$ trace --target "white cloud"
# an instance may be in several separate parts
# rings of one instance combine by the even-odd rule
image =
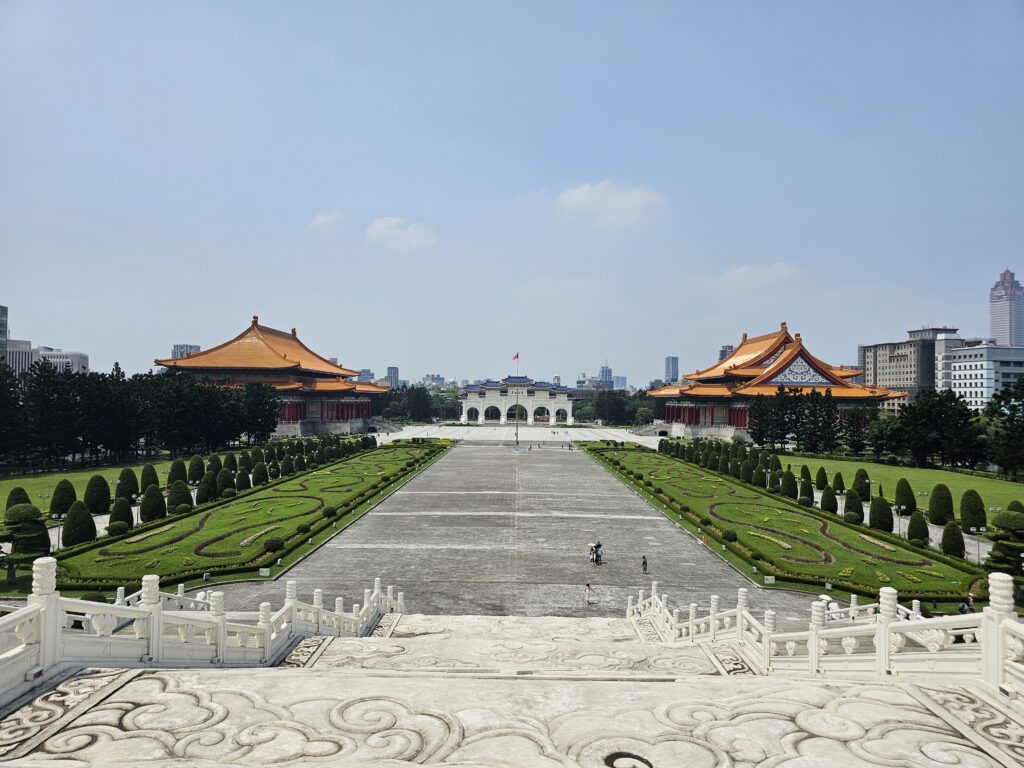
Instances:
[[[586,182],[578,186],[566,189],[559,194],[556,199],[561,210],[567,213],[592,218],[597,224],[614,227],[627,227],[637,224],[646,212],[662,203],[664,198],[645,185],[627,186],[608,179],[596,182]]]
[[[308,229],[316,231],[329,229],[336,223],[345,219],[345,214],[337,209],[316,214],[308,224]]]
[[[408,222],[396,217],[381,217],[373,220],[367,227],[365,235],[368,242],[387,247],[395,250],[408,251],[417,250],[432,245],[437,242],[437,236],[434,230],[430,225],[417,222]]]

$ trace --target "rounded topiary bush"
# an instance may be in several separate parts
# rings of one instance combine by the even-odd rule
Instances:
[[[709,526],[713,523],[712,522],[711,518],[704,516],[700,518],[700,524],[704,526]]]
[[[943,526],[954,519],[952,496],[948,488],[945,484],[939,483],[934,488],[929,498],[928,513],[928,520],[933,524]]]
[[[1014,499],[1016,500],[1011,500],[1007,506],[1007,510],[1012,511],[1020,512],[1024,513],[1024,505],[1021,501]]]
[[[852,512],[844,512],[843,517],[844,521],[848,523],[860,525],[864,521],[862,516]]]
[[[228,487],[223,490],[220,495],[222,499],[228,499],[237,496],[237,492],[235,488]]]
[[[813,502],[811,498],[807,496],[801,496],[797,501],[800,506],[805,507],[809,507],[813,506]]]
[[[85,592],[79,595],[79,599],[86,601],[98,603],[105,603],[109,602],[106,596],[102,593],[93,591],[94,592]]]
[[[233,473],[238,472],[238,462],[237,457],[232,451],[223,456],[223,467]]]
[[[909,538],[908,542],[913,546],[921,548],[926,548],[928,543],[926,540],[919,538],[915,537],[913,538]]]
[[[165,517],[167,512],[165,499],[159,487],[155,484],[151,484],[144,491],[142,500],[140,504],[140,521],[147,522]]]
[[[851,489],[845,494],[844,511],[844,519],[848,522],[854,521],[858,524],[863,524],[864,518],[863,503],[860,496],[856,490]]]
[[[188,470],[188,482],[192,484],[197,485],[203,478],[206,472],[205,464],[202,458],[198,455],[193,455],[190,460]]]
[[[193,503],[192,495],[185,481],[181,480],[176,480],[170,487],[167,498],[167,503],[168,509],[178,512],[178,507],[186,507],[186,511],[191,510]]]
[[[77,494],[73,485],[68,479],[62,479],[57,484],[51,497],[49,512],[51,517],[64,515],[68,514],[71,507],[77,500]]]
[[[308,534],[310,530],[310,526],[304,523],[303,524],[299,524],[296,528],[297,533],[302,534]]]
[[[140,488],[138,479],[133,469],[127,467],[121,470],[116,484],[114,493],[115,497],[123,498],[132,501],[140,493]]]
[[[100,475],[93,475],[88,482],[83,498],[85,504],[91,514],[96,515],[108,513],[110,509],[111,499],[110,487],[106,479]]]
[[[170,487],[176,482],[180,481],[186,483],[188,479],[187,470],[186,466],[183,460],[179,458],[171,462],[167,477],[167,486]]]
[[[238,457],[238,470],[244,471],[248,474],[251,473],[254,463],[249,453],[243,450]]]
[[[281,475],[281,466],[279,462],[273,458],[267,466],[268,474],[271,479],[278,479]]]
[[[837,471],[834,476],[832,486],[836,494],[840,494],[846,491],[845,482],[842,473]]]
[[[23,487],[15,486],[9,491],[6,501],[5,510],[19,504],[31,504],[31,501],[27,493]]]
[[[725,530],[722,534],[723,539],[728,542],[733,542],[737,541],[737,535],[735,531],[731,530]]]
[[[229,469],[225,467],[219,471],[216,477],[217,493],[221,497],[226,489],[230,489],[234,490],[235,484],[234,473]]]
[[[192,511],[193,507],[189,504],[181,504],[174,507],[174,513],[178,515],[186,514]]]
[[[322,514],[324,518],[334,518],[337,514],[337,509],[331,506],[323,507]]]
[[[108,525],[117,522],[123,523],[127,526],[126,530],[134,526],[134,515],[130,503],[124,498],[119,497],[114,500],[108,521]]]
[[[893,518],[892,509],[888,501],[883,496],[875,496],[871,501],[869,509],[869,527],[876,530],[892,532],[894,523]]]
[[[835,493],[830,485],[826,485],[822,491],[820,502],[820,508],[824,511],[835,514],[838,510],[838,504]]]
[[[818,467],[815,477],[815,486],[818,491],[823,491],[828,484],[827,474],[824,467]]]
[[[216,454],[212,454],[208,459],[206,468],[208,473],[213,473],[215,477],[223,468],[223,464],[220,456]]]
[[[284,549],[285,543],[283,539],[279,537],[273,537],[265,540],[263,544],[264,551],[272,553],[280,551]]]
[[[4,518],[5,527],[19,529],[19,534],[12,544],[12,554],[18,558],[25,557],[39,557],[47,555],[50,551],[50,537],[40,510],[32,504],[18,504],[5,511]],[[14,565],[15,558],[8,556],[7,563],[9,571]]]
[[[252,485],[255,486],[266,484],[269,480],[269,474],[267,466],[264,462],[260,461],[254,465],[252,475]]]
[[[250,477],[247,471],[243,468],[237,472],[235,479],[235,489],[239,492],[248,490],[252,487]]]
[[[305,471],[307,468],[307,464],[304,456],[300,454],[294,458],[294,471],[297,472]]]
[[[982,500],[979,494],[973,489],[969,489],[963,493],[960,504],[960,521],[963,531],[972,532],[973,528],[987,527],[987,517],[985,508]]]
[[[954,521],[949,521],[944,527],[941,542],[941,551],[945,554],[954,557],[963,558],[966,552],[964,539],[959,525]]]
[[[115,521],[107,523],[106,530],[108,536],[117,536],[128,532],[132,528],[128,524],[122,521]]]
[[[908,481],[901,477],[897,482],[894,498],[895,505],[900,515],[912,515],[917,509],[917,504],[915,495]]]
[[[921,511],[915,511],[910,517],[907,530],[907,537],[909,541],[919,540],[924,543],[920,546],[926,545],[930,537],[926,518]]]
[[[74,501],[69,510],[62,531],[62,546],[67,547],[86,542],[96,540],[97,530],[91,513],[83,501]]]
[[[140,478],[140,487],[143,492],[151,485],[159,485],[159,481],[157,473],[152,464],[147,464],[142,467]]]
[[[289,476],[295,472],[294,464],[294,460],[290,455],[285,457],[281,463],[281,472],[282,476]]]

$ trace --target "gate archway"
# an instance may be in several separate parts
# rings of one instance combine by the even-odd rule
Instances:
[[[568,416],[566,409],[557,409],[555,413],[555,419],[556,423],[563,423],[567,422]]]
[[[534,422],[541,423],[548,423],[550,420],[550,412],[546,407],[540,406],[535,409],[534,414]]]
[[[466,414],[467,420],[471,422],[475,422],[479,421],[479,411],[476,407],[471,407],[467,409]]]
[[[527,419],[527,413],[526,408],[520,404],[518,405],[514,405],[509,408],[507,412],[507,421],[516,421],[525,422]]]
[[[485,409],[484,416],[485,421],[500,421],[501,417],[501,413],[499,408],[495,406],[490,406]]]

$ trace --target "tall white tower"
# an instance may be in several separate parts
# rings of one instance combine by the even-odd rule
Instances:
[[[998,345],[1024,346],[1024,289],[1011,271],[1006,268],[990,292],[990,335]]]

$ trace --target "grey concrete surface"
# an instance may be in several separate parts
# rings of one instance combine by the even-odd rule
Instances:
[[[547,616],[622,616],[629,596],[657,579],[661,591],[682,608],[694,601],[705,611],[711,594],[719,594],[723,607],[734,605],[737,587],[748,587],[751,610],[775,609],[783,626],[805,627],[812,596],[759,589],[581,452],[552,446],[528,451],[507,446],[462,444],[289,572],[286,578],[298,580],[300,597],[309,601],[313,588],[323,588],[328,604],[338,595],[352,602],[376,576],[404,591],[408,610],[418,613]],[[255,609],[263,599],[279,605],[284,593],[283,579],[275,582],[224,586],[230,606]],[[588,559],[588,543],[599,540],[605,545],[605,563],[595,567]],[[589,606],[584,599],[584,586],[589,580],[594,590]],[[640,568],[641,556],[647,555],[651,571],[645,577]]]

